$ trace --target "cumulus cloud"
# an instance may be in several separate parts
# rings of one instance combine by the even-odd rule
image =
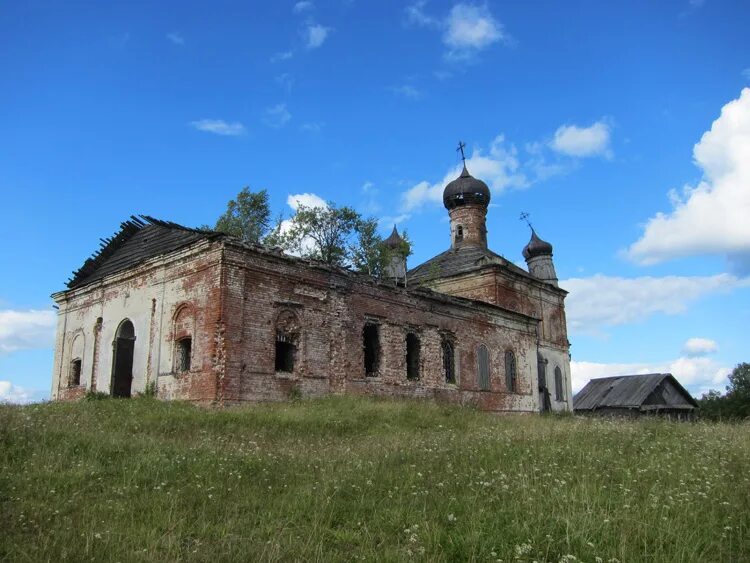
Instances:
[[[323,45],[327,38],[331,28],[325,27],[319,24],[309,24],[306,28],[304,34],[307,49],[313,49],[318,48]]]
[[[714,341],[710,339],[694,337],[687,340],[683,346],[683,353],[689,357],[695,357],[704,356],[718,351],[718,344]]]
[[[676,276],[627,278],[607,276],[599,274],[586,278],[573,278],[560,281],[560,286],[571,292],[566,300],[566,314],[570,331],[595,335],[602,335],[605,328],[642,321],[655,314],[676,315],[685,312],[689,304],[709,294],[729,292],[737,288],[750,287],[750,278],[741,278],[725,273],[711,276]]]
[[[14,385],[8,381],[0,380],[0,403],[25,404],[42,399],[42,393]]]
[[[270,61],[272,63],[291,59],[294,55],[294,51],[284,51],[282,52],[278,52],[271,56]]]
[[[287,109],[286,104],[280,103],[265,110],[262,120],[265,125],[274,128],[281,128],[289,122],[292,116],[290,112]]]
[[[417,100],[422,97],[422,93],[416,88],[410,85],[400,85],[402,86],[391,87],[390,91],[399,96],[413,100]]]
[[[295,212],[300,206],[311,208],[318,207],[327,209],[328,205],[326,201],[316,194],[312,193],[302,193],[300,194],[292,194],[287,197],[287,203]]]
[[[172,32],[167,34],[167,39],[174,44],[177,45],[181,46],[185,44],[185,40],[184,39],[180,34],[175,32]]]
[[[496,19],[484,4],[460,3],[454,5],[445,17],[439,17],[428,14],[425,10],[426,1],[420,0],[407,6],[405,10],[406,18],[406,23],[419,26],[432,28],[443,32],[442,38],[443,44],[447,47],[446,58],[451,59],[464,60],[497,42],[510,39],[503,29],[502,24]]]
[[[314,6],[313,1],[303,0],[295,3],[293,7],[293,13],[300,14],[311,10]]]
[[[189,124],[197,130],[224,136],[237,136],[244,135],[246,132],[245,126],[239,122],[229,122],[219,119],[200,119],[202,120],[193,121]]]
[[[563,154],[574,157],[611,156],[610,141],[610,128],[604,121],[599,121],[587,127],[581,127],[574,125],[563,125],[557,129],[550,144],[552,149]]]
[[[460,56],[474,51],[483,49],[496,42],[505,38],[502,25],[494,18],[487,7],[463,3],[459,3],[452,7],[447,19],[446,28],[443,39],[444,43],[451,49],[450,53]]]
[[[51,347],[54,342],[54,333],[57,315],[52,311],[45,310],[0,310],[0,355],[8,354],[23,349],[42,348]]]
[[[643,236],[626,250],[625,255],[639,264],[650,265],[681,257],[700,255],[721,255],[727,258],[734,270],[741,273],[750,272],[750,164],[750,88],[744,88],[739,98],[728,103],[722,108],[720,116],[693,149],[694,163],[702,170],[703,176],[696,186],[687,185],[679,192],[673,190],[669,193],[673,209],[666,213],[659,212],[646,223]]]

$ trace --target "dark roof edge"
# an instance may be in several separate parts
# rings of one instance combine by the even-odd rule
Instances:
[[[100,248],[91,255],[78,270],[74,271],[71,278],[66,283],[67,289],[75,289],[92,274],[127,241],[135,234],[148,225],[154,225],[172,229],[177,229],[198,234],[204,235],[208,238],[216,238],[224,235],[218,232],[192,228],[167,221],[160,220],[147,215],[132,215],[120,224],[120,230],[110,237],[105,239],[100,239],[101,243]]]

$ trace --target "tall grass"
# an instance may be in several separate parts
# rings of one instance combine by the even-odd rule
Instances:
[[[0,561],[404,561],[621,561],[750,561],[750,429],[747,425],[677,424],[658,421],[633,422],[532,416],[496,417],[466,409],[424,403],[335,397],[322,400],[206,411],[184,404],[142,399],[0,407]]]

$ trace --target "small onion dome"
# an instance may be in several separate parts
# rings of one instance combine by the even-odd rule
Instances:
[[[399,247],[404,241],[398,233],[396,226],[394,225],[392,233],[383,242],[383,244],[390,248],[394,249]]]
[[[471,176],[464,165],[461,175],[456,179],[447,184],[444,190],[443,197],[444,206],[449,209],[468,204],[477,204],[488,206],[490,201],[491,196],[490,191],[486,183]]]
[[[534,230],[532,228],[532,235],[530,241],[524,248],[522,252],[524,259],[528,260],[533,257],[546,255],[551,256],[553,252],[553,248],[551,244],[539,238]]]

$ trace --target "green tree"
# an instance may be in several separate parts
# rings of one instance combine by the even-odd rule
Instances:
[[[726,389],[726,396],[732,415],[739,418],[745,418],[750,417],[750,363],[745,362],[737,365],[729,376],[729,384]]]
[[[377,278],[381,277],[384,270],[388,262],[387,248],[383,243],[383,239],[377,232],[377,221],[373,218],[368,218],[360,221],[356,229],[357,235],[355,244],[350,245],[350,253],[352,266],[356,271],[364,273]]]
[[[360,215],[350,207],[338,207],[330,201],[326,207],[308,207],[300,204],[291,221],[291,228],[285,233],[280,235],[281,242],[280,246],[291,252],[295,252],[304,257],[322,261],[330,265],[347,266],[350,262],[350,249],[351,241],[357,230],[361,221]]]
[[[730,383],[726,388],[726,392],[723,396],[717,390],[712,390],[702,396],[699,402],[702,416],[713,419],[726,418],[750,418],[750,363],[739,363],[728,377]]]
[[[218,218],[214,230],[234,236],[248,243],[259,243],[268,232],[270,227],[270,209],[268,192],[264,189],[256,192],[250,191],[249,187],[244,187],[239,193],[236,199],[229,200],[225,213]]]

